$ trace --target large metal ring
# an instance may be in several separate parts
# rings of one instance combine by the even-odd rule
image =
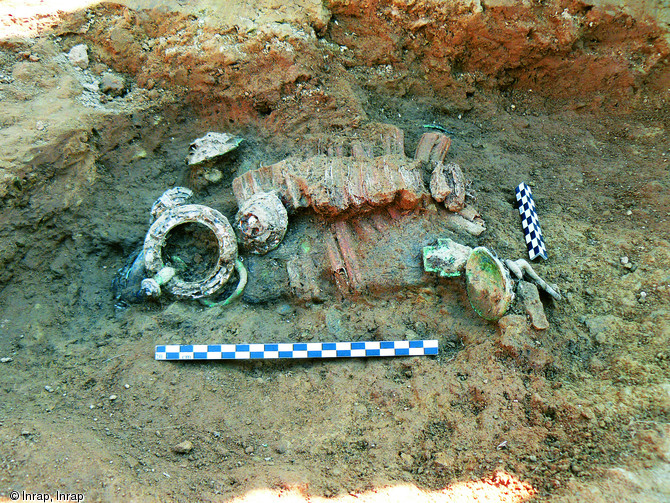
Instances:
[[[165,267],[162,257],[162,251],[171,230],[180,225],[191,222],[200,224],[209,228],[215,236],[217,241],[219,256],[217,263],[208,276],[199,281],[187,282],[176,276],[165,286],[170,293],[178,297],[193,298],[200,298],[210,295],[215,292],[228,281],[234,269],[235,261],[237,257],[237,244],[235,235],[231,226],[226,218],[219,211],[203,205],[191,204],[167,208],[151,226],[146,236],[144,246],[145,267],[151,274],[155,274]]]

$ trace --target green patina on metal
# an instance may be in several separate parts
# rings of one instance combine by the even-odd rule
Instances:
[[[300,246],[302,253],[306,254],[310,252],[312,248],[311,244],[308,239],[304,239],[300,242]]]
[[[436,273],[441,277],[457,277],[461,276],[471,249],[448,238],[444,239],[440,238],[436,245],[423,247],[423,265],[426,272]]]
[[[203,298],[198,299],[201,304],[207,307],[220,307],[227,306],[242,295],[248,280],[248,273],[244,264],[239,258],[235,258],[235,270],[237,271],[239,278],[238,284],[235,290],[229,297],[222,301],[218,302]]]
[[[444,257],[441,253],[443,250],[438,246],[427,246],[423,248],[423,265],[425,271],[438,274],[441,277],[457,277],[461,275],[460,271],[456,270],[451,270],[455,261],[455,257]],[[449,268],[445,268],[446,265]]]
[[[479,247],[474,249],[468,260],[466,268],[466,287],[471,306],[476,313],[483,318],[490,321],[496,321],[504,315],[513,299],[512,283],[499,260],[495,258],[489,250],[483,247]]]

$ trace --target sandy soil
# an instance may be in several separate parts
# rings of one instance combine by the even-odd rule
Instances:
[[[85,493],[87,501],[321,501],[584,501],[661,502],[670,499],[670,242],[670,152],[668,148],[667,33],[662,29],[665,12],[631,8],[553,4],[550,8],[512,8],[509,4],[440,8],[434,3],[304,2],[280,10],[270,1],[228,9],[201,1],[187,6],[161,2],[93,5],[59,13],[42,10],[3,13],[0,43],[0,362],[0,502],[16,491]],[[153,201],[167,188],[193,181],[185,162],[189,142],[213,129],[245,138],[236,155],[218,166],[225,175],[218,184],[195,184],[196,198],[232,218],[237,208],[229,183],[235,175],[300,151],[305,146],[372,122],[394,124],[405,131],[407,155],[411,156],[425,124],[438,124],[453,132],[448,160],[461,164],[488,230],[472,240],[512,259],[527,255],[512,191],[522,180],[531,183],[550,256],[536,270],[561,288],[564,301],[542,297],[551,328],[532,330],[519,304],[512,309],[511,330],[482,320],[471,310],[462,282],[424,275],[419,285],[391,284],[372,293],[344,297],[333,288],[318,302],[305,302],[281,291],[264,302],[241,301],[224,308],[171,299],[126,307],[113,302],[111,284],[114,276],[143,241]],[[439,338],[440,355],[427,358],[187,364],[153,361],[154,344],[394,339]],[[90,62],[85,70],[72,66],[66,54],[77,43],[88,43]],[[102,93],[95,85],[106,73],[125,80],[123,96]],[[307,214],[291,221],[295,238],[315,216]],[[510,40],[503,52],[491,52],[496,40]],[[175,445],[189,440],[188,452],[175,452]]]

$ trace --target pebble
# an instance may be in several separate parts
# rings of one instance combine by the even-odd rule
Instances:
[[[408,329],[404,332],[404,336],[406,340],[419,340],[421,337],[414,330]]]
[[[343,329],[343,315],[341,311],[334,307],[330,307],[326,312],[325,317],[325,325],[327,326],[329,334],[334,337],[338,337],[342,335]]]
[[[22,430],[21,431],[21,435],[24,436],[30,436],[31,434],[32,433],[29,430],[25,429]]]
[[[629,258],[626,256],[622,256],[620,259],[621,264],[624,265],[628,264],[629,262]]]
[[[105,94],[113,96],[121,96],[125,94],[126,88],[126,84],[124,78],[121,76],[110,73],[106,73],[102,75],[100,86],[100,91]]]
[[[284,454],[289,450],[290,444],[288,441],[284,440],[280,440],[275,447],[275,451],[279,454]]]
[[[54,392],[53,386],[52,388],[50,385],[46,385],[44,388],[47,392],[51,393]]]
[[[125,384],[124,387],[125,389],[129,389],[130,387],[130,385],[129,384]]]
[[[358,414],[362,416],[364,416],[368,414],[367,408],[364,404],[360,404],[356,403],[353,408],[353,412]]]
[[[254,447],[252,446],[247,446],[244,451],[247,454],[252,454],[254,451]]]
[[[80,44],[75,46],[69,51],[68,55],[68,59],[72,65],[78,67],[82,69],[86,69],[89,64],[88,51],[88,47],[84,44]]]
[[[608,335],[622,330],[621,319],[612,315],[600,315],[595,317],[587,318],[585,321],[591,336],[594,337],[598,334],[601,333]]]
[[[14,360],[13,359],[12,357],[3,357],[1,358],[0,359],[0,363],[8,363]]]
[[[103,74],[104,72],[108,70],[108,68],[105,64],[101,63],[96,63],[91,66],[90,71],[95,75],[99,76]]]
[[[401,451],[400,455],[399,455],[402,461],[403,466],[407,469],[411,468],[415,461],[414,457],[410,454]]]
[[[537,287],[533,284],[525,281],[519,281],[518,286],[518,293],[523,301],[524,307],[533,327],[538,330],[545,330],[549,327],[549,323],[546,317]]]
[[[130,468],[136,468],[140,463],[137,459],[130,455],[128,455],[124,457],[124,458]]]
[[[529,457],[529,461],[534,462],[532,463],[537,462],[537,456],[533,455],[530,455]]]
[[[434,454],[433,461],[434,465],[439,469],[446,469],[451,467],[454,462],[454,458],[448,454],[444,452],[439,452]]]
[[[209,169],[211,170],[206,171],[204,175],[204,179],[211,183],[216,183],[220,182],[223,177],[223,175],[221,171],[215,168]]]
[[[524,346],[530,347],[532,343],[528,334],[528,328],[525,316],[517,315],[507,315],[499,320],[498,325],[499,336],[496,340],[496,345],[504,353],[515,358],[520,356],[523,352]]]
[[[187,440],[177,444],[172,447],[172,451],[175,453],[180,454],[187,454],[191,452],[193,448],[193,443]]]
[[[113,394],[109,396],[109,400],[112,401],[116,400],[119,397],[115,394]]]
[[[281,303],[276,307],[276,311],[279,315],[283,316],[287,316],[293,313],[294,311],[293,307],[290,304],[286,303]]]
[[[631,216],[632,215],[632,211],[631,210],[627,210],[626,213],[627,216]]]

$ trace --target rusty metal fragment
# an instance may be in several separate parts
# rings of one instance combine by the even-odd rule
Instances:
[[[451,144],[451,139],[445,135],[440,133],[430,132],[423,134],[418,143],[415,153],[414,158],[425,162],[442,163],[444,160]]]
[[[392,204],[404,210],[415,208],[429,196],[423,183],[420,163],[399,155],[385,155],[373,158],[363,157],[330,157],[319,155],[307,159],[289,158],[274,164],[249,171],[233,180],[233,190],[239,206],[258,192],[276,191],[287,208],[292,211],[304,208],[311,208],[318,214],[328,218],[365,213]]]
[[[315,138],[306,138],[303,151],[307,157],[324,154],[333,157],[360,157],[361,152],[368,157],[375,157],[381,155],[405,155],[404,146],[404,132],[396,126],[382,123],[370,123],[358,128],[355,132],[341,135],[330,135],[324,140],[323,135],[319,135]]]
[[[445,165],[438,161],[433,171],[430,182],[430,189],[432,197],[439,202],[444,202],[445,207],[450,211],[457,212],[464,208],[465,202],[465,181],[463,173],[459,165],[455,163],[449,163]]]

